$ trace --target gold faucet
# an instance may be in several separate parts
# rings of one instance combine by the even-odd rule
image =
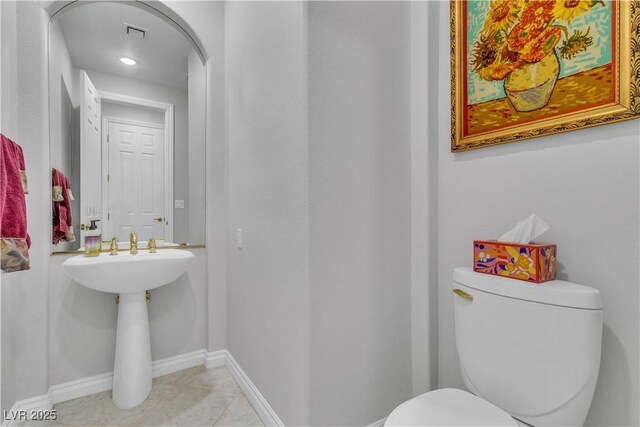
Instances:
[[[118,255],[118,246],[117,239],[118,238],[114,237],[111,242],[110,247],[110,255]]]
[[[138,253],[138,249],[137,244],[138,243],[137,236],[135,233],[136,232],[132,232],[130,236],[130,252],[133,256],[134,255]]]
[[[149,253],[156,253],[157,245],[156,246],[156,241],[154,238],[150,238],[148,242],[147,249],[148,247]]]

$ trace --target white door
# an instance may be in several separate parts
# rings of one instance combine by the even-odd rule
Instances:
[[[164,186],[164,126],[155,124],[148,124],[119,119],[104,119],[108,126],[107,140],[108,144],[108,173],[107,228],[109,235],[104,237],[110,239],[117,236],[118,241],[128,241],[131,232],[135,232],[140,242],[153,238],[160,240],[165,238],[166,222],[164,216],[165,209]]]
[[[97,90],[84,70],[80,70],[80,87],[82,95],[80,109],[80,118],[81,122],[80,131],[80,178],[81,182],[80,189],[81,205],[80,220],[81,224],[89,225],[89,216],[94,216],[99,213],[102,202],[101,149],[101,103]],[[84,231],[80,231],[80,243],[84,245]]]

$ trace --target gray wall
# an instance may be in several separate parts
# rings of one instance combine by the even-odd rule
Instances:
[[[228,316],[229,350],[287,425],[366,425],[387,415],[398,403],[411,396],[410,249],[411,194],[410,175],[409,4],[392,3],[231,3],[226,5],[226,57],[229,170],[229,213]],[[244,249],[236,249],[236,228],[244,230]]]
[[[188,103],[188,160],[189,168],[184,178],[188,180],[188,198],[185,202],[185,208],[188,203],[188,221],[189,231],[185,241],[190,242],[201,243],[205,241],[205,218],[204,214],[206,207],[205,145],[206,101],[206,73],[203,65],[195,50],[192,50],[188,58],[188,92],[189,96]]]
[[[451,290],[452,268],[470,265],[472,239],[495,238],[512,227],[515,221],[535,212],[553,227],[544,236],[544,241],[558,243],[559,278],[594,287],[602,292],[604,303],[604,325],[602,363],[594,400],[586,423],[593,426],[612,425],[637,426],[640,421],[638,412],[639,390],[639,267],[639,156],[640,124],[638,120],[556,135],[458,154],[450,153],[450,116],[449,25],[440,25],[439,41],[427,47],[432,54],[438,49],[439,69],[429,79],[438,92],[439,210],[438,278],[439,296],[439,387],[464,387],[459,372],[455,345]],[[440,23],[449,22],[449,4],[440,3],[438,13]]]
[[[50,26],[49,37],[50,60],[49,65],[49,75],[50,147],[49,151],[51,167],[59,170],[69,178],[70,188],[77,198],[70,202],[72,222],[75,228],[78,224],[80,217],[80,197],[81,192],[79,178],[80,169],[79,130],[79,101],[78,97],[79,83],[79,74],[73,67],[69,52],[59,23],[53,21]],[[62,241],[55,245],[51,244],[51,251],[62,251],[77,250],[81,245],[79,237],[80,233],[76,230],[77,240],[71,243]]]
[[[175,108],[174,113],[174,199],[189,200],[189,167],[188,142],[188,96],[187,91],[107,74],[92,70],[86,70],[93,83],[99,91],[104,91],[173,104]],[[186,242],[189,237],[189,205],[185,204],[185,210],[174,210],[174,240],[179,243]],[[201,164],[192,166],[198,170],[200,175],[204,177],[204,159]],[[204,212],[200,212],[201,222],[204,223]],[[201,241],[188,243],[204,243],[204,235]]]
[[[438,62],[433,60],[430,52],[427,47],[430,41],[438,38],[438,13],[429,13],[430,9],[437,8],[437,2],[410,2],[411,56],[411,188],[411,238],[412,242],[411,259],[412,290],[411,297],[412,368],[413,394],[417,395],[435,388],[437,384],[437,287],[431,285],[437,283],[437,245],[438,241],[437,206],[438,168],[437,145],[431,142],[437,140],[437,97],[433,95],[438,90],[429,79],[429,75],[437,74]]]
[[[2,133],[21,145],[24,152],[31,193],[26,196],[28,224],[28,230],[32,240],[30,252],[31,270],[2,275],[1,291],[2,295],[2,409],[10,410],[15,401],[41,395],[48,391],[48,312],[49,308],[48,275],[48,266],[50,230],[50,179],[48,144],[48,103],[45,90],[47,86],[46,36],[47,14],[38,6],[25,2],[10,3],[2,1],[2,115]]]
[[[72,108],[78,108],[77,89],[78,81],[62,32],[58,23],[54,22],[50,27],[50,49],[52,53],[49,67],[50,77],[49,83],[50,91],[50,159],[51,167],[55,168],[69,176],[71,169],[70,149],[71,145],[68,121],[69,112],[61,109],[65,96],[65,87]]]
[[[308,289],[309,285],[308,252],[308,162],[306,121],[305,4],[293,2],[235,2],[226,4],[226,54],[229,186],[228,331],[228,348],[286,425],[307,425],[309,421],[309,358]],[[236,228],[244,229],[244,250],[235,249]]]
[[[207,160],[206,177],[206,211],[207,215],[206,226],[208,254],[208,327],[207,348],[211,351],[227,349],[227,300],[228,180],[226,106],[225,37],[226,28],[225,19],[225,2],[206,2],[199,5],[208,8],[192,18],[191,22],[204,24],[202,30],[210,32],[207,39],[213,53],[206,67],[206,156]]]
[[[50,347],[50,384],[55,385],[107,372],[112,371],[115,348],[117,309],[114,299],[114,294],[99,292],[89,289],[68,278],[62,269],[62,264],[70,255],[50,256],[49,279],[51,306],[49,315]],[[174,282],[151,291],[152,300],[148,307],[149,313],[152,359],[157,360],[206,348],[206,265],[207,253],[206,249],[191,250],[196,256],[186,273]]]
[[[310,300],[310,420],[312,425],[366,425],[384,417],[402,401],[411,397],[411,207],[409,21],[409,4],[405,2],[309,2],[308,7],[309,126]]]

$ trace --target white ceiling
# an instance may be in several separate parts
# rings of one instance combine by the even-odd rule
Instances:
[[[94,70],[116,75],[183,89],[187,87],[188,56],[193,48],[184,35],[169,24],[152,14],[136,7],[117,2],[101,2],[77,7],[63,14],[59,20],[74,66],[83,69]],[[137,39],[126,35],[126,24],[149,29],[144,40]],[[124,56],[129,57],[139,62],[134,66],[126,66],[118,60]]]

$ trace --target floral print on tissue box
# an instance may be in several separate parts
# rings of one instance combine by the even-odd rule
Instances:
[[[494,241],[474,241],[474,271],[489,274],[512,278],[535,283],[540,283],[556,279],[556,245],[548,244],[523,244]]]

